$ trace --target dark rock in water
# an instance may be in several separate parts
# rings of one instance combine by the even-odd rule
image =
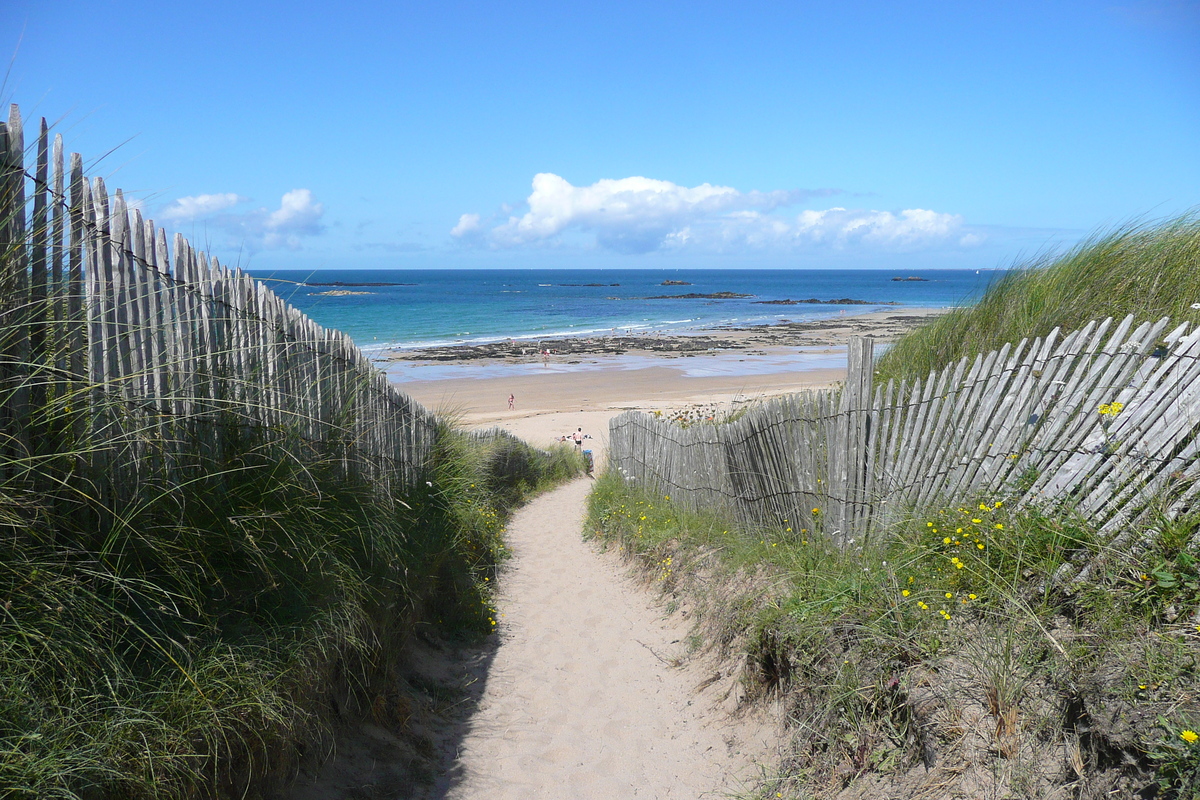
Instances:
[[[930,279],[914,276],[910,276],[908,277],[895,277],[891,279],[892,281],[909,282],[926,282]]]
[[[736,299],[752,297],[755,295],[730,292],[719,292],[715,293],[692,293],[676,295],[664,295],[647,297],[643,299]]]
[[[860,300],[846,298],[827,300],[822,300],[814,298],[802,300],[794,300],[790,299],[762,301],[754,301],[754,304],[779,305],[818,304],[841,305],[900,305],[899,301],[892,301],[880,302]]]
[[[353,282],[333,281],[331,282],[305,282],[305,285],[311,287],[378,287],[401,286],[414,286],[418,284],[408,283],[372,282]]]
[[[685,286],[692,285],[691,283],[686,281],[672,280],[665,280],[659,285],[668,286]]]

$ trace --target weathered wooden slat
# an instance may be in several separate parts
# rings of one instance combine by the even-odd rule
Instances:
[[[46,120],[42,117],[37,140],[36,161],[33,184],[33,205],[32,224],[29,229],[30,263],[30,286],[28,315],[29,319],[29,359],[31,369],[38,369],[46,363],[47,347],[48,256],[50,244],[49,208],[50,196],[49,171],[49,132]],[[30,403],[35,407],[42,407],[46,398],[44,377],[38,377],[31,384]]]
[[[23,126],[18,106],[10,105],[8,120],[2,132],[3,162],[0,166],[0,210],[0,251],[6,254],[0,273],[0,389],[3,399],[1,426],[7,435],[4,452],[15,460],[27,453],[30,440],[29,422],[31,413],[28,382],[29,364],[28,310],[29,290],[25,183]]]
[[[67,284],[68,368],[75,385],[81,383],[86,374],[86,332],[87,318],[83,309],[83,301],[86,290],[84,282],[84,268],[85,253],[88,247],[85,231],[85,210],[90,204],[90,199],[87,195],[89,186],[83,175],[82,158],[79,153],[72,153],[70,159],[70,223],[69,260]]]
[[[877,387],[872,404],[871,428],[867,437],[867,457],[865,481],[863,493],[868,505],[864,512],[862,531],[864,537],[873,536],[878,527],[876,521],[882,512],[880,495],[881,475],[886,470],[887,462],[886,444],[889,437],[891,424],[894,417],[892,404],[895,383],[890,379],[885,387]]]
[[[66,390],[65,375],[69,367],[67,362],[68,344],[67,310],[66,301],[67,287],[64,280],[64,256],[67,246],[65,240],[66,231],[65,220],[67,213],[65,190],[65,171],[63,141],[61,135],[56,134],[53,140],[51,162],[51,249],[50,256],[51,308],[48,312],[49,320],[53,330],[54,366],[56,373],[56,395],[60,395]]]
[[[114,192],[112,205],[109,212],[111,261],[112,305],[111,350],[116,370],[113,376],[119,383],[120,390],[131,399],[134,395],[133,382],[136,378],[138,370],[138,350],[134,336],[136,305],[133,295],[133,272],[130,256],[130,234],[127,210],[121,191]]]

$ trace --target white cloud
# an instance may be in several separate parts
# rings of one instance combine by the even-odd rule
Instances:
[[[217,213],[248,200],[234,193],[220,193],[218,194],[205,194],[179,198],[171,203],[160,212],[160,218],[166,222],[187,221]]]
[[[601,247],[624,252],[646,252],[660,248],[667,240],[678,240],[690,221],[745,208],[771,209],[797,201],[804,194],[796,192],[744,193],[732,188],[705,183],[695,187],[683,187],[671,182],[640,177],[601,180],[589,186],[579,187],[552,173],[539,173],[533,178],[532,192],[527,199],[528,212],[521,216],[512,216],[488,232],[487,239],[494,247],[511,247],[543,242],[571,230],[593,234]],[[456,229],[460,228],[468,216],[475,217],[474,228],[480,225],[477,215],[464,215]]]
[[[886,211],[868,210],[852,210],[837,207],[822,211],[805,211],[798,216],[789,234],[800,242],[825,243],[842,246],[858,243],[901,249],[947,241],[962,226],[961,216],[924,209],[908,209],[895,214]]]
[[[324,231],[321,221],[325,209],[309,189],[293,189],[284,194],[277,209],[273,210],[262,207],[241,212],[223,213],[239,204],[249,202],[248,198],[232,193],[209,194],[179,198],[160,211],[159,217],[166,222],[195,222],[202,219],[207,227],[226,233],[232,246],[244,246],[252,249],[300,249],[302,238],[318,235]]]
[[[861,247],[897,251],[957,243],[963,247],[975,244],[982,239],[964,231],[961,216],[924,209],[909,209],[896,212],[839,208],[803,211],[792,217],[777,212],[782,208],[813,198],[841,193],[837,190],[743,191],[705,183],[691,188],[643,177],[603,180],[580,188],[551,172],[535,175],[525,215],[513,215],[486,230],[479,214],[463,214],[451,234],[461,241],[485,242],[495,249],[552,243],[571,233],[589,235],[598,247],[628,253],[642,253],[658,250],[699,249],[721,251],[770,248],[785,249]]]
[[[280,208],[269,213],[263,225],[263,245],[267,248],[285,247],[289,249],[299,249],[301,237],[317,235],[323,231],[320,220],[324,212],[323,206],[308,189],[295,189],[284,194],[281,200]]]
[[[481,215],[472,213],[466,213],[461,215],[457,224],[449,233],[456,238],[461,238],[471,236],[477,234],[481,229]]]

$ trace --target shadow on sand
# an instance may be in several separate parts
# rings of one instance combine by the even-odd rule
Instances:
[[[281,796],[287,800],[442,800],[465,778],[459,755],[464,738],[473,730],[473,720],[485,691],[489,673],[501,640],[496,635],[474,644],[442,642],[419,636],[409,649],[407,666],[396,687],[377,698],[367,720],[345,726],[337,732],[330,757],[314,769],[302,772],[290,790]]]

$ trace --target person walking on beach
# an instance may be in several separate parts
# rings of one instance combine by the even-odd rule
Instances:
[[[583,438],[582,429],[583,428],[579,427],[576,432],[572,434],[572,439],[575,443],[576,447],[581,449]]]
[[[508,410],[515,410],[515,395],[510,393],[508,400]]]

